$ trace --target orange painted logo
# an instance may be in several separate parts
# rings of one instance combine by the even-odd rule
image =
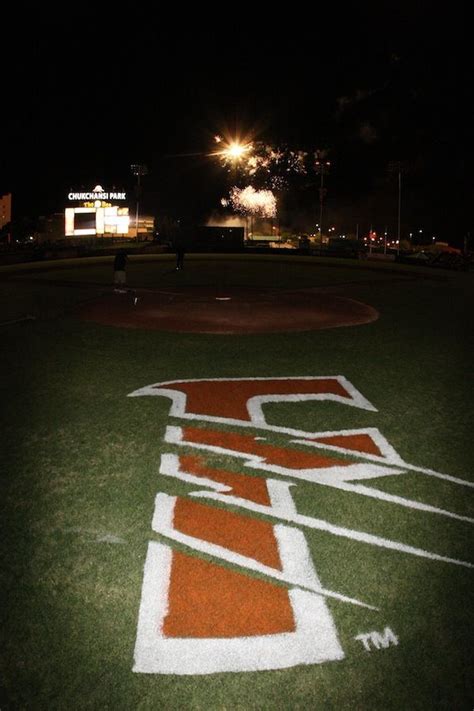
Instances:
[[[358,599],[321,584],[305,533],[309,529],[322,531],[331,536],[471,568],[471,564],[298,512],[292,494],[301,480],[417,510],[472,521],[454,513],[387,493],[370,485],[370,480],[415,470],[466,485],[463,481],[405,463],[376,428],[320,432],[269,423],[264,409],[268,403],[288,403],[293,406],[306,401],[328,401],[376,413],[375,408],[342,375],[329,377],[218,379],[158,383],[133,392],[131,396],[158,396],[170,399],[170,423],[165,432],[159,469],[160,477],[177,482],[176,496],[157,491],[151,528],[156,536],[148,545],[138,623],[134,671],[146,673],[175,674],[203,674],[265,670],[340,660],[345,658],[328,601],[379,609],[368,601]]]

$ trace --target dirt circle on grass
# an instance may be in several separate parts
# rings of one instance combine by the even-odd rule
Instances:
[[[111,291],[90,302],[79,307],[76,313],[80,319],[111,326],[135,329],[218,334],[270,333],[307,331],[363,324],[376,320],[379,314],[373,307],[352,299],[309,289],[292,291],[251,288],[236,288],[189,287],[161,290],[130,289],[122,293]]]

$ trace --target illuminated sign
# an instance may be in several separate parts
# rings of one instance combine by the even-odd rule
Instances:
[[[70,192],[67,197],[71,201],[82,201],[82,206],[66,207],[65,212],[65,232],[66,236],[108,235],[112,236],[117,235],[124,237],[129,237],[129,228],[130,222],[129,207],[114,205],[109,201],[121,201],[126,200],[127,196],[125,192],[107,192],[98,184],[91,192]]]
[[[113,200],[126,200],[127,196],[126,192],[104,191],[100,185],[98,185],[90,192],[68,192],[68,200],[73,201],[93,201],[102,200],[106,201]]]
[[[70,192],[68,195],[68,199],[72,201],[76,201],[103,200],[107,201],[110,200],[126,200],[126,192]]]

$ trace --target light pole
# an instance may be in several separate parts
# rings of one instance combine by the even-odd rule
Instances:
[[[398,172],[398,199],[397,222],[397,256],[399,253],[400,248],[401,228],[401,201],[402,179],[402,161],[394,161],[389,163],[388,168],[390,173]]]
[[[233,140],[223,140],[220,136],[216,136],[215,139],[218,144],[222,144],[219,150],[212,153],[210,155],[219,157],[224,164],[225,165],[231,165],[234,170],[247,153],[252,151],[253,145],[249,142],[243,143],[237,138]],[[248,242],[250,236],[253,240],[253,214],[246,212],[245,215],[245,237]],[[250,232],[249,229],[249,214],[250,216]]]
[[[397,255],[399,254],[400,248],[400,237],[401,231],[400,233],[401,217],[401,164],[399,161],[398,166],[398,215],[397,238]]]
[[[324,175],[329,173],[331,162],[322,160],[324,152],[317,150],[316,153],[315,169],[316,173],[320,175],[319,201],[320,201],[319,230],[320,252],[322,248],[323,204],[325,195],[327,191],[324,187]]]
[[[147,174],[148,170],[146,165],[142,164],[131,164],[131,170],[134,175],[137,176],[136,197],[136,216],[135,220],[136,230],[136,242],[138,242],[138,232],[139,210],[140,188],[140,177]]]

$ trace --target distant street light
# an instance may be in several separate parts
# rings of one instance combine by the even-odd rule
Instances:
[[[138,243],[138,234],[139,212],[140,188],[140,179],[142,175],[146,175],[148,171],[146,165],[140,164],[131,164],[131,170],[134,175],[137,176],[136,197],[136,217],[135,221],[136,227],[136,240]]]

